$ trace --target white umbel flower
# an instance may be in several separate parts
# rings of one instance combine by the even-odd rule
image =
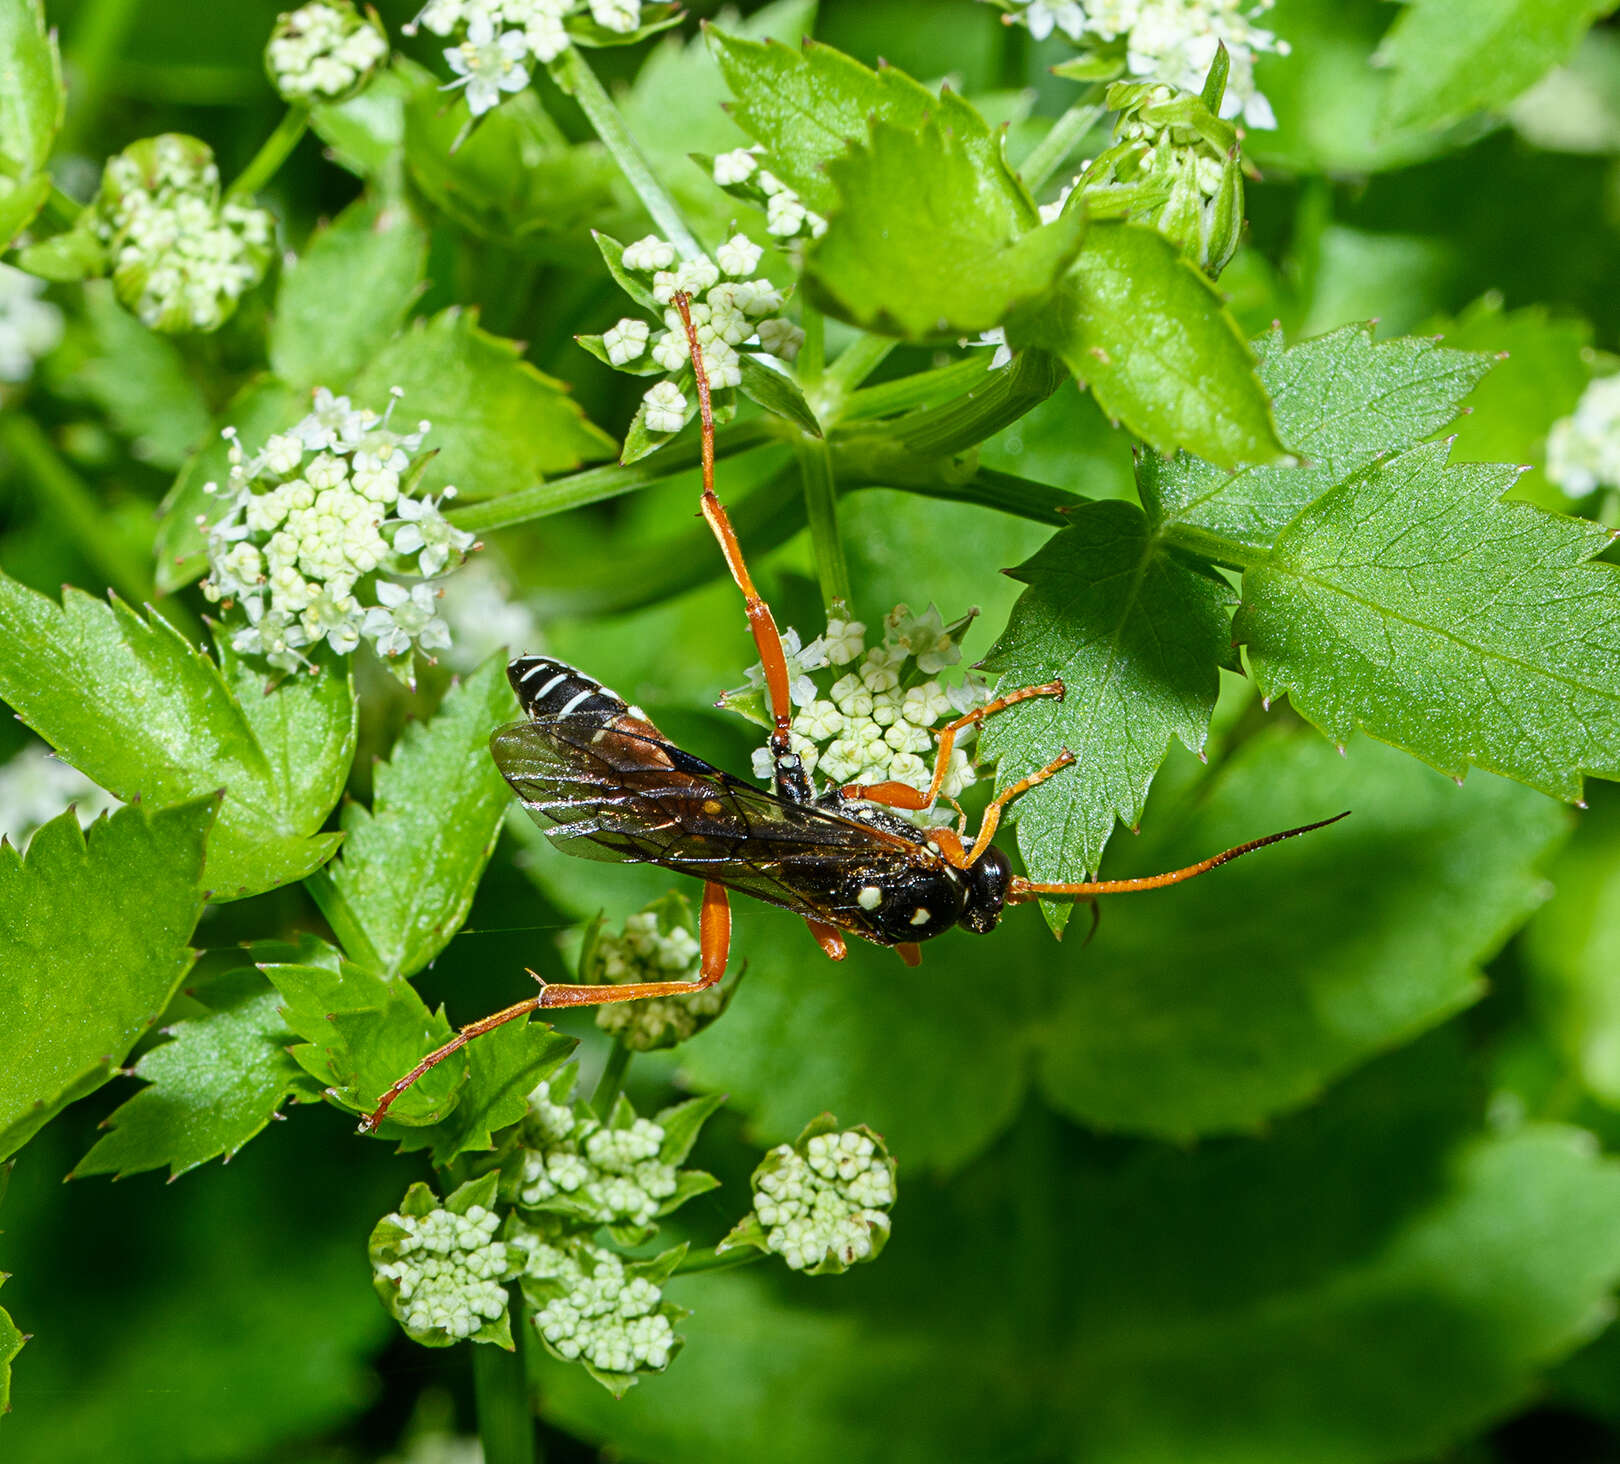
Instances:
[[[639,27],[641,19],[641,0],[589,0],[589,9],[594,20],[606,29],[622,34],[632,33]]]
[[[646,392],[644,398],[645,415],[644,421],[647,431],[654,433],[672,433],[680,430],[686,422],[687,402],[685,396],[673,382],[665,380],[658,383]]]
[[[627,918],[621,932],[596,931],[581,962],[579,980],[593,984],[617,984],[660,981],[696,981],[702,957],[686,902],[673,897]],[[597,1009],[596,1024],[635,1052],[669,1048],[693,1036],[724,1012],[730,992],[718,983],[687,995],[602,1005]]]
[[[567,1361],[583,1361],[604,1374],[662,1370],[678,1345],[660,1287],[644,1276],[634,1275],[618,1255],[585,1242],[576,1242],[563,1254],[563,1263],[542,1281],[547,1298],[534,1312],[533,1323],[546,1345]]]
[[[493,108],[504,94],[520,90],[528,84],[529,74],[524,60],[528,53],[528,43],[523,32],[509,29],[497,35],[493,22],[487,14],[479,13],[469,21],[465,38],[459,45],[448,48],[443,52],[446,61],[459,78],[447,84],[446,89],[465,88],[470,111],[475,118]]]
[[[603,344],[611,364],[621,366],[639,358],[645,351],[649,337],[649,327],[646,322],[632,318],[622,318],[603,335]]]
[[[1547,443],[1546,473],[1549,479],[1571,497],[1580,498],[1601,487],[1620,490],[1620,375],[1596,379],[1585,389],[1573,413],[1557,421],[1550,430]]]
[[[41,298],[47,282],[7,265],[0,264],[0,382],[21,383],[32,374],[35,362],[48,354],[60,343],[63,333],[63,316],[56,306]]]
[[[273,85],[286,101],[339,100],[359,90],[388,55],[388,42],[378,23],[361,17],[349,0],[315,0],[279,17],[266,49],[266,65]]]
[[[760,165],[756,153],[746,147],[715,156],[713,167],[713,176],[716,183],[722,187],[730,187],[744,182],[753,175]]]
[[[508,1303],[504,1281],[509,1265],[506,1243],[494,1239],[500,1216],[482,1206],[472,1205],[464,1215],[440,1208],[421,1216],[397,1213],[385,1217],[383,1224],[400,1230],[387,1247],[394,1258],[373,1264],[376,1276],[391,1288],[400,1322],[412,1334],[437,1333],[455,1341],[471,1337],[487,1323],[504,1317]]]

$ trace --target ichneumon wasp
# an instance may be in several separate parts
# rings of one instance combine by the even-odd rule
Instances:
[[[745,894],[799,914],[828,958],[841,960],[849,934],[894,949],[911,966],[920,960],[919,944],[959,925],[982,935],[997,927],[1005,906],[1056,894],[1083,898],[1151,890],[1188,880],[1262,847],[1333,824],[1345,814],[1249,841],[1183,868],[1140,878],[1060,884],[1034,882],[1014,874],[1008,858],[991,843],[1006,804],[1076,761],[1069,751],[994,796],[971,842],[964,828],[921,828],[897,813],[931,808],[940,794],[957,735],[1005,708],[1030,698],[1065,694],[1058,680],[1005,693],[941,728],[932,784],[925,792],[899,781],[816,790],[790,743],[791,713],[787,659],[771,611],[751,581],[736,535],[714,489],[714,427],[709,385],[687,296],[675,294],[694,369],[701,421],[702,511],[745,602],[747,621],[761,659],[773,727],[769,737],[774,789],[766,792],[671,744],[640,710],[582,672],[551,658],[527,655],[511,662],[507,672],[525,717],[492,733],[491,755],[530,815],[564,851],[600,860],[656,864],[705,881],[699,924],[701,959],[697,980],[599,985],[542,984],[538,994],[467,1026],[384,1093],[361,1129],[374,1129],[395,1099],[435,1064],[487,1030],[540,1009],[593,1005],[686,994],[717,984],[726,970],[731,930],[728,891]]]

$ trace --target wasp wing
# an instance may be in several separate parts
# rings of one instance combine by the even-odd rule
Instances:
[[[738,779],[665,741],[648,723],[578,714],[520,721],[498,729],[490,740],[494,760],[529,814],[561,850],[588,858],[659,864],[817,919],[845,923],[829,897],[853,870],[891,863],[895,857],[934,857],[921,843],[812,806],[790,803]]]

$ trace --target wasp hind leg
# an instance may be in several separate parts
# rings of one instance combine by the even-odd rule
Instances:
[[[361,1124],[361,1132],[375,1131],[396,1099],[433,1067],[477,1037],[509,1021],[526,1016],[539,1009],[599,1005],[654,998],[689,995],[715,985],[724,976],[730,947],[731,917],[725,888],[710,882],[705,887],[700,917],[700,967],[696,980],[604,985],[541,984],[540,993],[462,1028],[455,1037],[429,1055],[381,1096],[375,1109]]]

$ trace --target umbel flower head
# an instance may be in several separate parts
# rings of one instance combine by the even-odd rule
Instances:
[[[81,221],[105,247],[118,300],[150,328],[167,332],[212,331],[232,315],[241,296],[261,279],[272,253],[273,221],[265,210],[221,199],[219,174],[210,148],[198,139],[178,134],[166,134],[139,141],[107,161],[97,199]]]
[[[1549,479],[1572,497],[1580,498],[1599,488],[1620,489],[1620,375],[1596,379],[1587,386],[1573,413],[1555,422],[1548,435],[1546,472]]]
[[[1061,73],[1100,80],[1122,75],[1197,92],[1220,47],[1224,43],[1230,56],[1231,74],[1219,115],[1228,119],[1241,118],[1250,128],[1271,129],[1278,125],[1270,103],[1255,85],[1254,64],[1259,53],[1289,54],[1289,44],[1257,23],[1272,7],[1275,0],[989,0],[1005,12],[1007,22],[1024,24],[1038,40],[1060,31],[1087,55],[1079,64],[1057,68]]]
[[[292,11],[280,14],[266,48],[266,67],[270,80],[284,100],[289,102],[334,101],[349,97],[360,90],[389,54],[388,38],[374,12],[363,18],[349,0],[314,0]]]
[[[988,699],[988,683],[971,673],[960,682],[943,682],[939,673],[961,661],[960,641],[974,618],[971,614],[947,625],[934,605],[917,615],[902,603],[884,617],[882,641],[869,647],[866,624],[850,619],[830,619],[825,635],[805,646],[792,628],[783,634],[795,714],[792,744],[808,772],[835,784],[898,781],[926,790],[933,773],[934,728]],[[719,704],[768,727],[763,668],[757,664],[747,674],[747,685],[723,693]],[[976,771],[961,745],[955,747],[942,792],[954,798],[976,781]],[[768,781],[773,768],[768,747],[754,754],[754,773]],[[911,816],[926,823],[938,816],[925,812]]]
[[[752,276],[764,251],[741,233],[722,244],[713,258],[679,259],[674,245],[652,234],[625,246],[601,234],[597,239],[612,272],[631,297],[657,319],[657,323],[625,316],[601,336],[579,336],[579,343],[602,361],[627,374],[665,377],[647,391],[626,441],[624,461],[634,459],[636,439],[678,432],[698,409],[688,338],[673,296],[685,293],[712,392],[717,393],[716,412],[723,419],[731,401],[724,393],[741,384],[744,354],[764,354],[788,363],[796,359],[804,331],[780,314],[786,297],[766,279]]]
[[[373,1230],[369,1247],[376,1289],[390,1311],[412,1339],[429,1346],[447,1346],[466,1338],[511,1347],[506,1282],[522,1264],[523,1256],[495,1238],[501,1219],[492,1209],[499,1176],[491,1173],[456,1190],[441,1203],[424,1183],[411,1186],[399,1211],[385,1216]]]
[[[36,362],[55,348],[63,336],[63,319],[60,311],[54,304],[40,298],[46,286],[45,281],[8,265],[0,264],[0,383],[22,383],[31,376]]]
[[[310,414],[284,432],[272,435],[252,459],[246,457],[230,428],[228,483],[205,485],[224,500],[220,514],[204,521],[210,570],[201,588],[211,600],[239,608],[247,621],[233,636],[233,648],[287,672],[311,664],[308,653],[324,641],[339,655],[353,651],[364,637],[401,680],[410,680],[412,648],[427,652],[449,646],[449,629],[437,613],[437,579],[475,547],[472,535],[451,526],[440,509],[453,487],[436,498],[418,492],[427,457],[417,453],[431,424],[422,421],[412,433],[395,432],[385,417],[319,388]]]
[[[723,1102],[723,1094],[696,1098],[662,1111],[653,1119],[641,1118],[622,1095],[605,1123],[584,1104],[566,1102],[578,1075],[572,1063],[532,1093],[515,1165],[510,1165],[506,1189],[522,1209],[590,1228],[605,1224],[616,1244],[641,1244],[656,1230],[656,1222],[693,1196],[717,1186],[711,1175],[680,1168],[706,1118]]]
[[[588,927],[578,965],[578,981],[583,984],[620,984],[631,982],[696,980],[701,954],[689,900],[673,892],[627,918],[621,932],[606,931],[601,915]],[[735,989],[733,985],[714,985],[688,995],[603,1005],[597,1009],[596,1024],[635,1052],[673,1047],[709,1025],[723,1013]]]
[[[767,232],[780,242],[798,238],[819,238],[826,230],[827,220],[806,206],[799,195],[764,165],[764,148],[755,146],[737,149],[714,158],[712,164],[713,180],[731,196],[757,205],[765,210]]]
[[[815,1275],[840,1273],[854,1264],[877,1258],[890,1234],[889,1210],[896,1199],[896,1164],[877,1135],[863,1125],[843,1131],[829,1113],[811,1122],[792,1145],[782,1144],[768,1152],[751,1179],[755,1208],[716,1248],[717,1254],[743,1244],[782,1256],[790,1268]]]

